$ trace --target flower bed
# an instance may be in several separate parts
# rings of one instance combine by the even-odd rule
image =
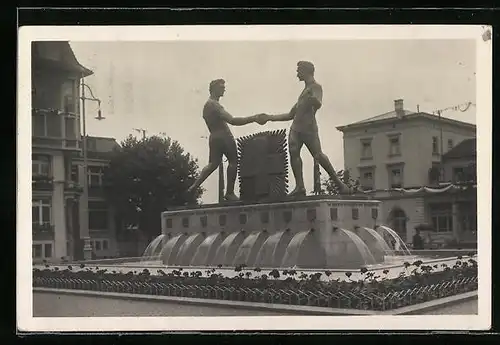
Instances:
[[[358,280],[350,280],[351,273],[346,273],[347,281],[334,280],[320,281],[322,275],[329,277],[332,273],[327,271],[310,274],[298,273],[294,270],[273,270],[267,274],[259,275],[260,269],[247,270],[242,266],[234,268],[240,273],[235,277],[225,277],[214,269],[203,271],[183,272],[182,267],[167,274],[161,271],[159,275],[153,275],[146,269],[138,273],[131,272],[125,273],[97,269],[93,270],[82,265],[76,269],[70,266],[62,271],[56,267],[52,269],[47,265],[43,270],[33,269],[33,287],[88,290],[107,292],[116,292],[196,298],[312,306],[335,308],[346,308],[385,311],[471,291],[478,289],[477,262],[472,258],[468,260],[459,260],[451,267],[442,263],[441,267],[425,265],[420,261],[405,264],[405,270],[395,279],[385,279],[390,270],[384,270],[381,277],[374,272],[361,268],[363,278]],[[279,279],[282,274],[287,279]]]

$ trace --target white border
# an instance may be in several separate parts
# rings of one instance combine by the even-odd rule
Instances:
[[[53,332],[70,331],[86,332],[94,331],[237,330],[375,330],[386,329],[401,330],[472,330],[489,329],[491,322],[491,189],[492,48],[491,40],[483,41],[482,34],[492,27],[482,26],[343,25],[339,26],[322,25],[300,26],[290,25],[286,26],[97,26],[22,27],[19,31],[18,74],[18,186],[17,279],[17,322],[19,331],[49,331]],[[204,40],[334,40],[385,39],[476,39],[477,59],[477,98],[478,196],[478,208],[479,212],[478,223],[482,235],[478,237],[479,283],[478,316],[445,316],[441,315],[415,316],[287,316],[265,317],[148,317],[126,318],[114,317],[58,318],[32,318],[32,302],[31,239],[29,208],[31,201],[31,171],[30,167],[31,147],[31,116],[30,45],[33,40],[110,41]]]

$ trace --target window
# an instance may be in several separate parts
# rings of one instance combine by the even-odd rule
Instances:
[[[459,182],[464,181],[465,177],[464,170],[466,170],[462,167],[454,167],[453,170],[452,174],[452,178],[453,182]]]
[[[44,246],[44,256],[47,258],[51,258],[53,256],[52,253],[52,244],[50,243],[45,243]]]
[[[42,155],[32,155],[32,175],[35,176],[49,176],[50,174],[50,156]]]
[[[201,216],[200,218],[200,222],[202,227],[207,227],[208,221],[208,219],[206,215],[205,216]]]
[[[102,249],[104,250],[108,250],[109,246],[108,244],[108,240],[103,240],[102,243]]]
[[[442,164],[437,162],[433,162],[431,168],[429,172],[429,182],[432,184],[436,184],[439,182],[444,180],[443,174],[443,170],[441,165]]]
[[[62,121],[61,123],[62,117],[56,112],[50,112],[45,115],[46,119],[46,136],[50,137],[54,137],[58,138],[62,137]]]
[[[247,222],[247,215],[243,213],[239,215],[239,220],[240,224],[246,224]]]
[[[182,220],[182,224],[184,228],[190,227],[189,226],[189,219],[188,217],[184,217]]]
[[[42,256],[42,245],[40,244],[33,244],[32,247],[32,254],[33,258],[41,258]]]
[[[33,105],[35,108],[48,109],[61,109],[61,80],[55,75],[53,73],[47,72],[34,71],[32,75],[32,85]]]
[[[168,218],[166,221],[166,226],[167,228],[171,228],[173,227],[173,223],[171,218]]]
[[[389,184],[390,188],[402,188],[404,183],[403,182],[403,167],[401,166],[389,166],[388,172],[389,174]]]
[[[45,114],[37,113],[33,113],[32,118],[32,135],[40,137],[41,136],[45,136],[47,135],[46,130],[47,126],[46,125],[46,118]]]
[[[462,232],[476,231],[477,227],[477,205],[472,202],[465,202],[460,205],[459,214],[460,228]]]
[[[438,139],[438,137],[434,136],[432,139],[432,154],[439,154]]]
[[[308,221],[312,221],[316,220],[316,209],[308,209],[307,212],[307,217]]]
[[[220,226],[225,226],[226,224],[227,218],[225,214],[221,214],[220,216],[219,214],[219,222]]]
[[[93,188],[100,187],[102,186],[103,176],[103,167],[99,166],[89,166],[88,169],[88,178],[89,188]]]
[[[65,119],[65,138],[75,140],[77,139],[76,120],[76,118],[72,116],[66,116]]]
[[[38,111],[32,115],[32,135],[40,137],[53,137],[60,138],[62,133],[62,129],[61,116],[55,111],[49,111],[46,110],[42,111]]]
[[[44,199],[34,199],[32,203],[32,223],[39,225],[51,225],[51,204],[50,200]]]
[[[361,139],[361,150],[362,148],[361,154],[361,158],[364,159],[371,159],[372,157],[372,144],[371,139]]]
[[[338,209],[336,208],[330,208],[330,216],[331,220],[338,220]]]
[[[71,168],[71,181],[76,182],[74,183],[79,183],[79,166],[77,165],[72,165]]]
[[[283,213],[283,217],[284,221],[288,223],[289,222],[292,220],[292,212],[290,211],[286,211]]]
[[[62,85],[62,103],[64,112],[74,114],[77,112],[77,95],[76,80],[65,80]]]
[[[365,190],[371,190],[375,189],[374,178],[374,168],[370,167],[371,168],[360,168],[360,184],[362,189]]]
[[[89,229],[94,230],[108,230],[108,207],[106,203],[102,201],[89,201],[88,211],[89,217]]]
[[[373,208],[372,207],[371,212],[372,219],[376,220],[378,217],[378,210],[377,208]]]
[[[359,209],[357,208],[352,208],[352,219],[355,220],[359,219]]]
[[[267,212],[262,212],[261,215],[261,222],[265,224],[269,223],[269,213]]]
[[[436,232],[453,232],[453,226],[452,207],[451,203],[435,203],[435,204],[429,204],[431,222]]]
[[[453,147],[453,141],[452,139],[448,139],[448,150],[451,150]]]
[[[100,251],[101,249],[101,241],[95,241],[95,249],[96,251]]]
[[[400,143],[400,139],[399,135],[392,135],[394,136],[389,136],[389,156],[396,156],[401,154]]]

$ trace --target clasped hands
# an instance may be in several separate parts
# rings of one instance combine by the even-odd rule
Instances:
[[[271,116],[265,113],[260,113],[255,115],[254,116],[254,122],[259,123],[257,124],[263,125],[267,123],[267,122],[271,120]]]

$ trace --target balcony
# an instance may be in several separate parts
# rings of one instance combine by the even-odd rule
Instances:
[[[44,191],[48,191],[53,190],[53,178],[48,176],[40,175],[36,175],[32,177],[32,189],[35,190]]]
[[[46,240],[53,240],[54,238],[54,226],[47,222],[44,223],[32,223],[32,236],[33,240],[41,241]]]
[[[77,182],[71,181],[65,181],[65,192],[77,195],[81,194],[83,191],[83,187],[79,184]]]
[[[67,133],[77,133],[78,129],[74,123],[77,122],[77,115],[66,113],[56,109],[46,109],[32,108],[32,146],[36,147],[45,148],[80,151],[81,149],[81,140],[75,135],[71,136],[67,136]]]

